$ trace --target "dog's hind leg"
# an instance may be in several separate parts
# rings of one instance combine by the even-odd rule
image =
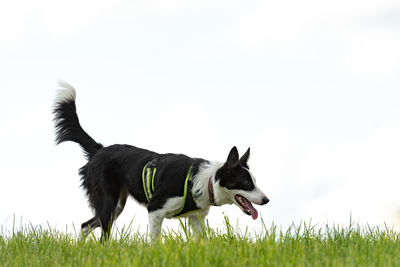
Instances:
[[[112,225],[113,223],[113,216],[118,202],[118,198],[115,198],[111,196],[107,196],[103,201],[103,206],[101,210],[96,211],[96,215],[99,217],[100,223],[102,230],[101,241],[103,242],[109,239]]]
[[[100,222],[98,218],[96,217],[94,217],[89,220],[83,223],[82,222],[81,228],[82,232],[82,236],[84,237],[88,235],[96,228],[100,226]]]
[[[82,231],[82,235],[85,236],[89,235],[94,229],[101,226],[99,218],[95,216],[89,220],[83,223],[82,223],[81,227]],[[113,221],[115,221],[122,212],[125,206],[128,195],[126,191],[125,190],[121,190],[117,206],[114,211],[113,214]]]
[[[116,209],[115,209],[113,217],[114,217],[114,222],[117,219],[122,212],[125,206],[128,195],[127,191],[125,190],[121,190],[120,193],[118,203]]]

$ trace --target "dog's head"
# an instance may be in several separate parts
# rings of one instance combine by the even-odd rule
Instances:
[[[248,215],[251,215],[254,220],[258,218],[258,211],[253,207],[252,203],[260,205],[268,204],[269,200],[263,192],[257,187],[255,179],[251,173],[247,164],[250,154],[250,147],[240,159],[239,157],[237,147],[233,147],[230,152],[224,165],[216,172],[215,180],[219,185],[224,196],[216,196],[221,198],[221,204],[229,204],[233,203],[240,207],[243,212]]]

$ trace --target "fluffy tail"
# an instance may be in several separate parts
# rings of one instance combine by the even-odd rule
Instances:
[[[65,141],[72,141],[77,143],[81,146],[84,151],[86,157],[90,159],[97,151],[103,147],[102,145],[98,143],[84,131],[80,124],[76,111],[76,107],[75,103],[76,95],[75,89],[67,83],[59,81],[59,84],[61,88],[58,92],[56,98],[53,110],[55,124],[56,134],[56,143],[58,144]]]

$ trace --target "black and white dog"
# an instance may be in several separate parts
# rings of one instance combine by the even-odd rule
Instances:
[[[147,208],[149,216],[150,233],[154,237],[159,236],[163,219],[180,216],[189,218],[196,233],[200,231],[211,205],[218,206],[225,204],[236,204],[246,214],[251,215],[254,220],[258,217],[258,213],[251,203],[263,205],[270,201],[256,185],[247,163],[250,155],[250,148],[239,158],[237,147],[233,147],[224,163],[189,157],[181,154],[161,154],[129,145],[112,145],[105,148],[88,135],[81,127],[76,111],[75,101],[76,95],[74,88],[66,83],[60,82],[61,88],[58,93],[53,110],[55,116],[56,138],[57,144],[66,141],[73,141],[79,144],[82,148],[88,161],[80,170],[82,185],[96,216],[81,225],[84,234],[88,234],[94,229],[101,226],[102,230],[102,238],[108,238],[113,221],[118,217],[123,210],[128,196],[132,195],[134,199]]]

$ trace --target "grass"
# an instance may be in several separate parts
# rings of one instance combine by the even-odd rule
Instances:
[[[147,266],[328,266],[400,266],[400,235],[392,229],[354,225],[346,227],[338,226],[326,226],[322,228],[309,224],[304,223],[292,226],[286,231],[278,230],[276,226],[264,227],[263,233],[255,234],[237,232],[226,218],[226,230],[215,230],[209,229],[199,237],[194,237],[182,223],[182,231],[164,233],[162,239],[150,242],[148,236],[134,233],[128,229],[124,229],[114,234],[112,240],[102,245],[94,236],[84,239],[47,228],[37,227],[27,227],[14,232],[8,237],[0,236],[0,266]]]

